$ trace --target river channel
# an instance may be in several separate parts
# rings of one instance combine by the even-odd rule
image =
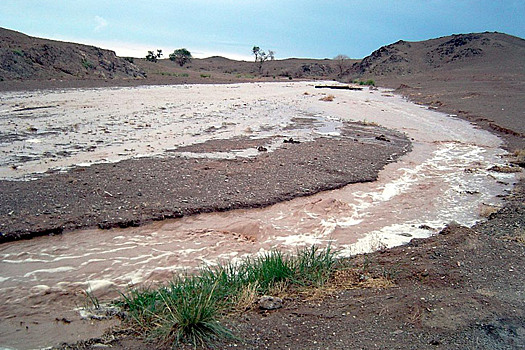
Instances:
[[[510,190],[516,176],[488,170],[494,165],[506,163],[499,138],[460,119],[409,102],[387,90],[378,89],[357,91],[316,89],[311,82],[223,85],[199,85],[3,93],[0,114],[3,135],[0,144],[0,178],[12,181],[28,181],[51,168],[65,171],[74,166],[87,166],[99,162],[117,162],[127,158],[166,155],[174,147],[236,136],[269,137],[285,133],[301,140],[337,135],[344,121],[359,121],[369,125],[380,125],[406,134],[412,140],[412,151],[384,168],[375,182],[351,184],[340,189],[294,199],[265,208],[204,214],[152,223],[145,226],[110,230],[88,229],[0,245],[0,347],[22,349],[39,348],[96,336],[115,321],[97,321],[81,318],[87,290],[103,301],[114,298],[131,286],[147,286],[168,281],[173,275],[202,265],[239,259],[274,249],[292,252],[299,247],[330,244],[344,256],[390,247],[435,234],[451,221],[470,226],[483,219],[484,214],[501,205],[499,196]],[[287,130],[294,117],[315,118],[312,129]],[[333,101],[321,101],[328,94],[333,95]],[[252,154],[234,155],[248,158]]]

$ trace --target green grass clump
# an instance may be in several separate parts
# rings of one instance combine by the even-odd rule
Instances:
[[[200,74],[200,77],[203,78],[210,78],[211,76],[211,74]]]
[[[158,74],[164,76],[181,77],[187,77],[190,75],[187,73],[179,73],[163,72],[159,72],[155,74]]]
[[[359,81],[359,85],[375,86],[375,81],[370,79],[370,80],[363,81]]]
[[[133,289],[121,297],[120,305],[126,309],[129,320],[136,329],[152,339],[158,339],[171,344],[191,343],[195,346],[209,343],[222,338],[234,337],[231,331],[220,323],[220,318],[231,311],[252,306],[257,297],[266,294],[271,294],[276,288],[299,287],[318,287],[327,282],[336,262],[335,254],[330,248],[322,249],[312,247],[308,249],[300,250],[294,255],[288,255],[278,251],[272,251],[256,257],[245,259],[237,264],[228,263],[200,268],[197,274],[177,277],[166,286],[155,289]]]
[[[81,64],[82,62],[82,66],[86,69],[91,69],[95,68],[95,67],[94,63],[86,59],[82,59]]]
[[[352,81],[353,83],[358,84],[362,86],[364,85],[369,86],[375,86],[375,81],[371,79],[364,81],[358,80],[360,79],[356,79]]]
[[[199,283],[198,280],[190,278],[186,284],[183,280],[181,284],[171,286],[171,288],[159,290],[158,296],[160,300],[159,307],[164,311],[154,315],[154,323],[157,327],[153,330],[152,335],[157,338],[161,338],[165,342],[177,344],[185,342],[202,346],[219,338],[232,337],[232,333],[218,321],[219,311],[219,305],[215,299],[214,290],[217,284],[211,285],[207,283]]]
[[[238,78],[253,79],[255,78],[255,75],[251,74],[236,74],[237,79]]]

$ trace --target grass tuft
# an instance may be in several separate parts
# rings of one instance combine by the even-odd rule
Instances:
[[[156,328],[152,334],[156,337],[159,337],[166,342],[177,344],[188,342],[196,346],[199,345],[203,346],[217,339],[230,337],[233,335],[229,330],[219,323],[218,318],[219,311],[216,303],[214,299],[214,291],[216,284],[212,286],[208,284],[200,285],[201,288],[197,289],[193,282],[171,290],[160,290],[159,297],[160,301],[159,308],[165,311],[161,313],[154,314],[154,324]],[[172,292],[175,292],[175,299],[173,296]]]
[[[362,86],[364,85],[369,86],[375,86],[375,81],[371,79],[364,81],[362,81],[358,79],[357,79],[353,81],[353,83],[358,84]]]
[[[222,325],[219,320],[223,316],[235,310],[246,310],[254,305],[259,296],[274,293],[283,293],[288,287],[316,287],[324,285],[329,279],[336,263],[335,252],[329,248],[321,249],[317,247],[297,251],[296,255],[288,255],[278,251],[271,251],[256,257],[246,259],[237,264],[223,264],[201,268],[197,274],[177,277],[166,286],[155,289],[132,289],[121,297],[120,306],[126,309],[129,321],[137,330],[151,339],[159,339],[175,346],[184,343],[203,346],[221,338],[234,337],[232,332]]]

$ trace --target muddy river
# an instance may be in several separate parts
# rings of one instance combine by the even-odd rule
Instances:
[[[147,286],[169,280],[172,275],[201,265],[236,259],[274,249],[292,251],[301,246],[331,244],[344,256],[402,244],[415,237],[429,237],[453,220],[471,226],[500,204],[499,196],[510,189],[515,175],[489,171],[490,166],[505,163],[501,142],[497,137],[462,120],[410,103],[386,90],[317,90],[311,82],[258,84],[173,86],[3,93],[0,105],[0,178],[24,182],[51,168],[66,172],[69,167],[146,156],[169,156],[173,148],[214,139],[225,139],[238,136],[267,137],[286,134],[302,140],[338,134],[343,121],[363,121],[404,132],[413,142],[413,150],[384,169],[376,182],[355,184],[264,208],[207,214],[159,222],[136,228],[105,230],[91,229],[0,245],[0,348],[39,348],[99,335],[112,321],[97,321],[83,318],[87,290],[103,301],[113,298],[130,286]],[[311,128],[286,129],[295,119],[306,116],[317,120]],[[321,101],[328,94],[333,95],[333,101]],[[247,157],[251,154],[233,154],[228,157]]]

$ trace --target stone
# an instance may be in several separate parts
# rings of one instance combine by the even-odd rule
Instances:
[[[263,310],[273,310],[277,309],[282,308],[283,304],[283,300],[281,298],[270,296],[265,295],[260,298],[258,302],[259,308]]]

